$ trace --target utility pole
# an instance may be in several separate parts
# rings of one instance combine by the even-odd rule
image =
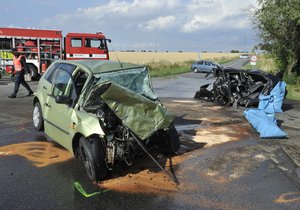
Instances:
[[[244,48],[244,52],[246,52],[246,42],[247,34],[245,32],[244,39],[244,44],[243,42],[244,47],[242,48]]]

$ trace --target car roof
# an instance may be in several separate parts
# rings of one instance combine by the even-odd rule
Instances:
[[[131,68],[137,68],[144,67],[144,65],[140,65],[123,62],[119,62],[107,60],[62,60],[58,61],[55,61],[61,63],[66,63],[75,65],[80,67],[89,69],[94,74],[107,72],[118,71]]]
[[[216,62],[211,60],[196,60],[195,63],[200,62],[200,61],[203,62],[208,62],[213,63],[217,65],[220,65]]]
[[[203,61],[210,62],[214,62],[210,60],[198,60],[196,62]]]
[[[201,61],[213,63],[217,64],[217,62],[212,60],[197,60],[194,62],[198,62]]]

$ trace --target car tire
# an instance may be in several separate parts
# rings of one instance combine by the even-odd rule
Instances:
[[[33,123],[34,128],[38,131],[43,131],[44,129],[44,120],[43,118],[41,106],[39,102],[36,102],[34,105],[32,117]]]
[[[196,68],[197,67],[193,68],[193,71],[196,73],[198,73],[198,69]]]
[[[178,133],[173,123],[171,123],[167,132],[165,132],[165,137],[167,145],[166,151],[165,152],[172,155],[176,153],[180,147],[180,142]]]
[[[85,168],[88,176],[91,181],[99,181],[103,180],[107,177],[108,171],[105,160],[105,154],[104,149],[99,139],[93,138],[86,139],[85,137],[81,137],[79,142],[80,152],[81,157],[84,163]]]

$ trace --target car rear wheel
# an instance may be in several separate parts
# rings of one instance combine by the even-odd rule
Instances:
[[[104,149],[99,139],[93,138],[85,139],[87,138],[81,137],[79,142],[80,152],[81,157],[84,163],[85,168],[88,176],[91,181],[98,181],[102,180],[106,178],[108,173],[108,169],[106,165],[105,158],[105,154]]]
[[[196,73],[198,73],[198,69],[196,67],[192,70]]]
[[[39,102],[36,102],[34,105],[33,111],[33,115],[32,117],[33,121],[33,125],[36,130],[41,131],[44,129],[44,121],[43,119],[41,106]]]

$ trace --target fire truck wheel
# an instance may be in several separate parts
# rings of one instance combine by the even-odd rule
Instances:
[[[31,77],[32,80],[37,80],[39,78],[38,69],[32,64],[28,64],[29,73]]]
[[[42,131],[44,128],[44,123],[43,119],[41,106],[39,102],[36,102],[34,105],[33,111],[33,115],[32,117],[33,121],[33,125],[36,130],[38,131]]]

